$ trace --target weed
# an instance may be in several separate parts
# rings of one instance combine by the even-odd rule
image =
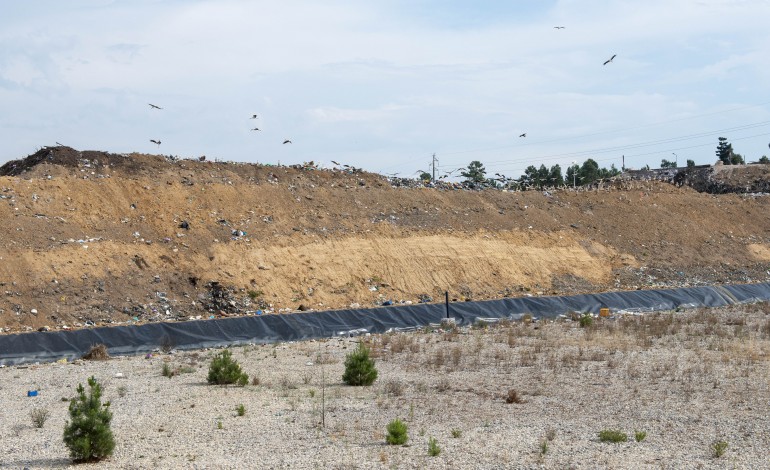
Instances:
[[[244,405],[243,404],[239,404],[236,408],[237,415],[242,417],[243,416],[245,415],[246,409]]]
[[[175,374],[175,370],[174,372],[169,364],[170,363],[164,362],[162,365],[162,376],[170,378],[174,376]]]
[[[591,327],[593,323],[593,318],[591,314],[587,312],[583,314],[582,314],[579,319],[579,324],[581,328],[584,328]]]
[[[647,434],[646,431],[635,431],[634,435],[636,442],[641,442],[645,440]]]
[[[451,436],[454,438],[460,438],[462,434],[462,432],[460,429],[454,428],[451,431]]]
[[[627,442],[628,438],[627,434],[621,431],[617,430],[603,430],[598,433],[598,435],[600,442],[609,442],[614,443]]]
[[[713,458],[720,458],[726,451],[728,447],[728,443],[723,440],[717,440],[712,443],[710,447],[712,454]]]
[[[387,394],[393,396],[399,396],[403,395],[404,389],[403,383],[398,380],[392,379],[385,382],[384,389]]]
[[[428,455],[432,457],[438,456],[441,452],[441,448],[438,446],[437,441],[434,437],[430,437],[428,443]]]
[[[519,396],[518,392],[514,389],[509,389],[506,396],[505,401],[506,399],[506,403],[511,404],[515,403],[518,404],[525,403],[525,401]]]
[[[311,389],[310,388],[309,393],[310,398],[313,398],[315,396],[316,392],[316,390],[315,389]]]
[[[220,419],[217,423],[217,429],[221,430],[222,428],[223,430],[223,424],[221,420]]]
[[[442,377],[438,382],[436,386],[437,391],[442,392],[444,392],[450,390],[451,386],[450,382],[449,381],[446,377]]]
[[[399,419],[395,419],[388,424],[386,430],[387,430],[386,441],[388,444],[395,445],[402,445],[406,443],[408,439],[408,426]]]
[[[41,408],[34,408],[30,413],[31,419],[35,427],[39,428],[43,428],[44,425],[50,415],[49,410]]]
[[[545,455],[548,451],[548,441],[547,439],[543,439],[541,442],[540,447],[540,453],[541,455]]]

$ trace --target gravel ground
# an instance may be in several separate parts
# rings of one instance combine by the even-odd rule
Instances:
[[[641,317],[595,319],[590,327],[581,328],[578,321],[516,323],[446,331],[431,331],[270,345],[251,345],[233,348],[233,356],[250,376],[250,384],[244,387],[206,385],[208,365],[216,350],[159,353],[151,357],[118,357],[103,361],[45,364],[0,369],[0,468],[73,468],[62,440],[69,399],[74,396],[77,385],[93,375],[104,387],[103,399],[111,401],[116,449],[111,459],[75,468],[274,468],[323,469],[408,468],[431,469],[458,468],[769,468],[770,442],[770,308],[766,303],[736,308],[651,314]],[[368,343],[376,362],[380,378],[370,387],[348,387],[341,382],[346,355],[361,341]],[[409,441],[404,447],[385,444],[386,425],[397,417],[409,427]],[[628,433],[627,443],[600,443],[598,432],[611,429]],[[51,412],[42,429],[35,427],[29,414],[37,408]],[[715,457],[712,446],[716,440],[728,443],[723,456]],[[428,439],[435,437],[441,454],[428,456]],[[170,378],[162,375],[163,363],[178,373]],[[514,393],[520,403],[507,403],[506,398]],[[246,408],[243,417],[235,411],[240,403]],[[38,397],[27,397],[27,390],[39,390]],[[635,441],[637,431],[646,433],[644,440]]]

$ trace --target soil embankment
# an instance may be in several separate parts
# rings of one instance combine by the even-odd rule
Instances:
[[[456,300],[717,283],[766,281],[770,276],[770,215],[768,197],[732,194],[710,195],[660,182],[638,182],[623,190],[528,192],[476,191],[392,186],[386,177],[357,171],[320,170],[312,166],[284,167],[170,159],[145,155],[114,155],[55,147],[0,167],[0,228],[0,326],[9,332],[42,327],[55,328],[134,321],[174,320],[261,311],[279,313],[303,309],[324,309],[443,299],[445,289]]]

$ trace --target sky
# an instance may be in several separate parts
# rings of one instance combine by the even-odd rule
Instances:
[[[603,167],[659,167],[662,160],[713,164],[719,136],[725,137],[748,162],[770,154],[770,0],[522,0],[518,1],[394,0],[284,0],[278,1],[213,0],[0,0],[0,165],[59,143],[78,149],[125,153],[138,152],[215,160],[289,165],[312,161],[323,167],[333,167],[333,161],[380,173],[412,178],[435,167],[437,178],[479,160],[489,173],[520,176],[528,165],[566,166],[592,158]]]

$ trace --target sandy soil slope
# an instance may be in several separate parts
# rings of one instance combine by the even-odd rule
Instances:
[[[387,178],[358,171],[319,170],[310,165],[298,168],[170,159],[145,155],[116,155],[57,147],[5,166],[7,176],[0,177],[0,327],[7,331],[143,321],[174,320],[263,311],[273,313],[443,299],[444,290],[457,300],[720,283],[766,281],[770,276],[770,198],[756,195],[711,195],[654,181],[629,185],[624,190],[520,192],[451,190],[392,186]]]

